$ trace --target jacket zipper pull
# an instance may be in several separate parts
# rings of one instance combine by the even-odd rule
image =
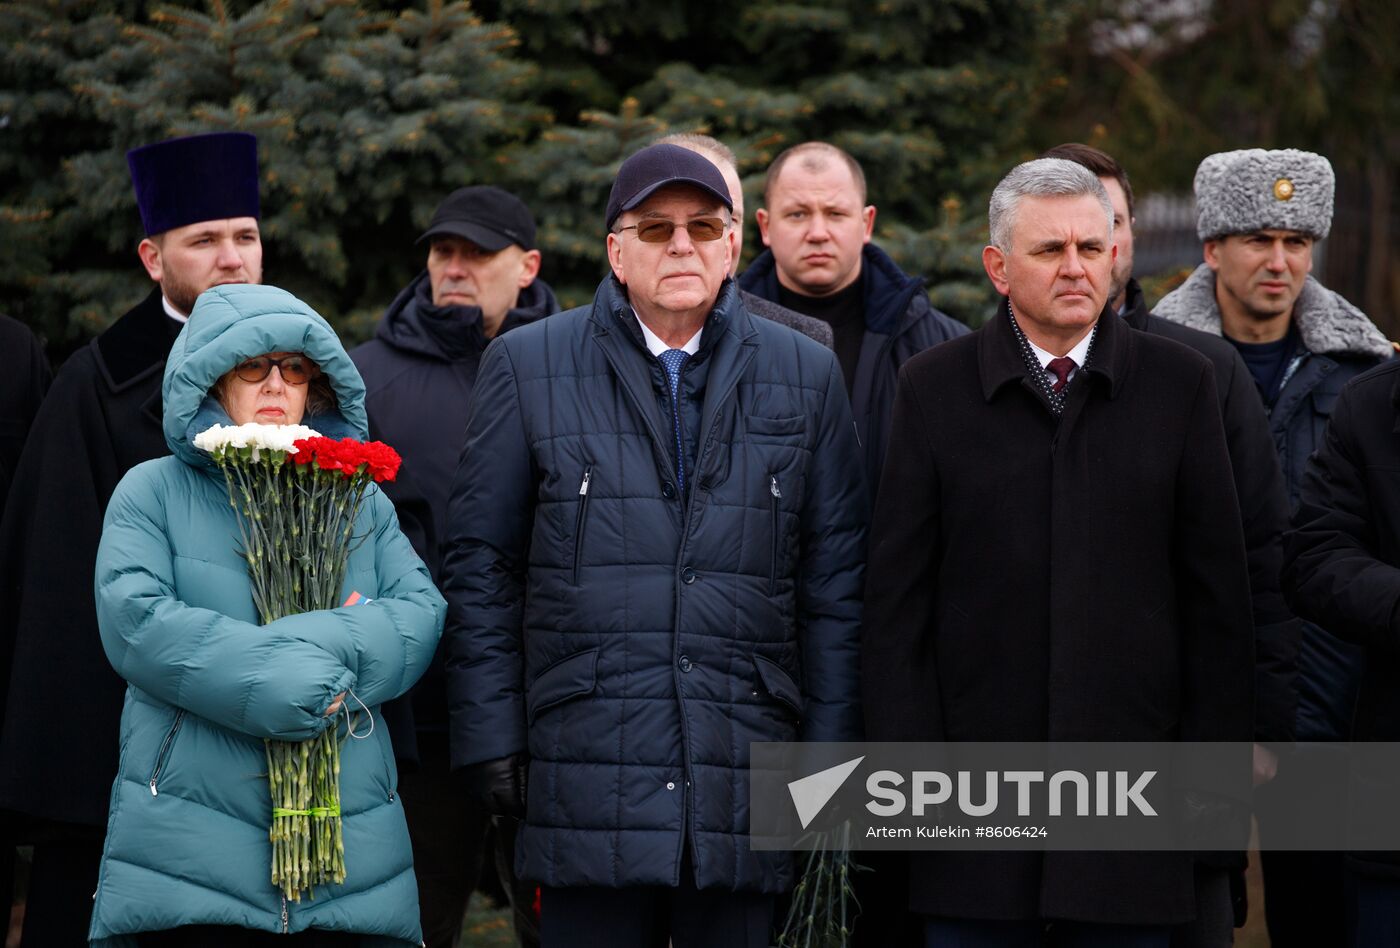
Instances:
[[[284,894],[281,898],[281,915],[282,933],[285,934],[289,931],[289,917],[286,897]]]
[[[588,494],[591,478],[591,470],[587,470],[584,475],[578,493],[581,498]]]
[[[770,475],[770,493],[774,498],[781,499],[782,495],[775,475]]]

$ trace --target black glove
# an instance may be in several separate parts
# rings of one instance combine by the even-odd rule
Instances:
[[[468,797],[494,815],[523,819],[526,809],[526,788],[528,760],[524,754],[513,754],[508,756],[463,767],[460,772],[464,789]]]
[[[1182,842],[1186,848],[1199,848],[1205,850],[1229,850],[1244,852],[1248,847],[1251,811],[1249,805],[1208,791],[1189,789],[1184,791],[1181,812],[1181,824]]]

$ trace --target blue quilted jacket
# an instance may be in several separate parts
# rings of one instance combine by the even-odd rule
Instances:
[[[550,886],[676,886],[688,842],[698,886],[775,893],[793,882],[788,854],[752,851],[747,837],[750,741],[846,740],[858,737],[858,641],[867,518],[866,488],[846,392],[834,354],[805,336],[747,313],[727,281],[680,384],[688,428],[685,489],[680,489],[663,372],[647,351],[622,287],[609,276],[591,304],[515,330],[494,340],[483,359],[449,512],[444,587],[449,599],[448,676],[454,766],[529,753],[527,816],[516,847],[520,875]]]
[[[292,616],[259,627],[239,542],[239,530],[220,471],[191,442],[196,433],[229,418],[207,393],[217,378],[243,358],[271,351],[303,351],[324,368],[337,395],[338,411],[305,419],[325,435],[363,437],[366,427],[361,379],[328,324],[292,295],[271,287],[226,286],[202,294],[168,361],[163,382],[164,430],[173,456],[142,463],[123,477],[107,510],[95,576],[99,628],[107,657],[128,684],[120,731],[120,754],[90,932],[94,946],[131,946],[131,933],[195,924],[227,925],[276,932],[316,928],[365,934],[367,944],[416,945],[421,941],[411,854],[387,729],[377,726],[367,739],[343,741],[341,781],[347,873],[344,885],[319,888],[313,901],[286,904],[270,881],[269,796],[263,738],[302,740],[346,721],[323,715],[335,695],[349,690],[378,717],[377,705],[406,691],[425,670],[440,635],[445,605],[404,537],[388,499],[372,488],[356,527],[367,539],[353,551],[344,588],[374,599],[368,604]]]

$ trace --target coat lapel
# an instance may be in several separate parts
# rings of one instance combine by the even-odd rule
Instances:
[[[114,393],[120,392],[153,374],[161,374],[175,337],[171,327],[172,321],[163,308],[160,288],[156,286],[144,300],[125,314],[93,341],[92,345],[101,374],[109,389]]]
[[[602,294],[591,315],[593,326],[592,339],[601,349],[622,389],[651,441],[653,452],[659,467],[675,476],[674,463],[670,454],[671,434],[668,429],[664,434],[657,417],[656,398],[653,392],[646,359],[648,354],[640,351],[634,341],[626,338],[620,320],[633,317],[630,307],[618,292],[609,294]]]
[[[745,373],[757,350],[756,333],[751,324],[747,312],[739,305],[736,285],[728,280],[722,288],[709,324],[719,324],[720,335],[710,356],[711,364],[698,436],[702,438],[697,449],[696,470],[701,471],[707,470],[705,462],[714,440],[711,436],[726,404],[731,401],[738,383]]]

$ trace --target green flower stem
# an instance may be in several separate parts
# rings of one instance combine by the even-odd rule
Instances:
[[[355,537],[355,525],[372,478],[364,470],[348,476],[309,465],[291,463],[283,452],[264,452],[257,462],[251,461],[251,449],[228,449],[213,455],[223,474],[231,503],[238,515],[239,539],[249,570],[252,599],[263,624],[288,615],[340,607],[349,556],[368,536]],[[270,803],[271,882],[290,901],[299,902],[303,894],[314,898],[314,886],[344,883],[346,876],[343,818],[340,814],[340,741],[338,724],[306,742],[266,741]]]

